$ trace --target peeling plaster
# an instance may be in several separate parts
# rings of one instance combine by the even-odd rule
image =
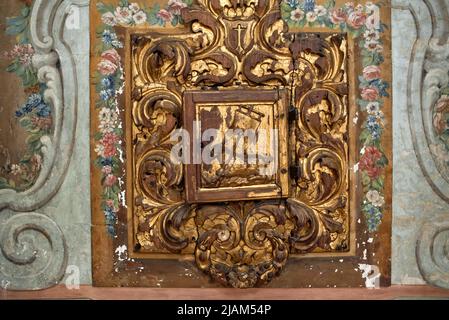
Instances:
[[[366,288],[371,289],[379,289],[380,287],[380,280],[381,274],[380,274],[378,266],[374,265],[363,264],[359,264],[360,271],[362,271],[362,278],[365,279],[365,284]]]

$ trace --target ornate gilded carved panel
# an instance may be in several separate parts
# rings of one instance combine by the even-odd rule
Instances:
[[[135,268],[137,275],[149,266],[187,262],[220,284],[242,288],[266,285],[283,271],[289,259],[295,261],[304,257],[356,257],[358,250],[357,227],[359,194],[354,161],[359,149],[357,118],[354,103],[355,63],[353,53],[357,45],[346,32],[291,29],[282,15],[285,5],[276,0],[200,0],[190,6],[176,1],[179,11],[173,10],[174,1],[154,15],[137,4],[121,3],[113,15],[103,3],[97,4],[103,22],[110,25],[103,32],[113,48],[102,52],[97,69],[102,77],[100,86],[111,85],[114,95],[103,99],[105,118],[115,117],[116,128],[103,132],[95,149],[101,163],[106,192],[120,192],[116,199],[109,195],[94,208],[94,221],[99,221],[95,211],[101,208],[105,212],[107,229],[115,239],[108,241],[127,243],[117,246],[118,259],[113,268],[117,274],[121,268]],[[173,25],[183,21],[183,28],[141,27],[135,17],[145,15],[149,22],[164,25],[169,13]],[[125,23],[124,12],[132,14],[133,23]],[[119,110],[119,115],[106,114],[110,109]],[[149,281],[135,278],[136,285]],[[113,147],[102,142],[113,139]]]

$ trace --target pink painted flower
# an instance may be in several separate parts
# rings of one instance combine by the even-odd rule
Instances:
[[[102,154],[103,152],[103,156],[107,158],[115,156],[117,153],[116,144],[118,143],[119,139],[117,135],[113,133],[106,133],[102,139],[101,138],[101,143],[103,147]]]
[[[46,117],[37,117],[35,116],[31,118],[31,122],[35,127],[40,129],[41,130],[50,130],[52,126],[52,119],[50,116]]]
[[[443,113],[436,113],[434,116],[433,121],[433,125],[435,130],[438,135],[441,135],[447,128],[447,121],[445,121],[445,118]]]
[[[117,65],[118,65],[121,59],[119,54],[118,53],[115,49],[110,49],[106,51],[105,51],[101,54],[101,58],[109,61]]]
[[[347,17],[346,12],[341,8],[337,9],[332,10],[330,17],[331,20],[333,24],[340,24],[346,21]]]
[[[97,68],[100,73],[104,75],[110,75],[114,73],[118,68],[121,59],[119,54],[118,53],[115,49],[111,49],[102,53],[101,57],[102,59],[98,65]]]
[[[32,62],[32,58],[34,55],[35,51],[31,44],[16,44],[13,49],[9,52],[5,52],[5,56],[10,59],[18,59],[20,64],[26,66],[30,66]]]
[[[381,71],[379,66],[373,65],[369,65],[371,66],[366,66],[363,70],[363,77],[368,81],[369,81],[381,78]]]
[[[363,13],[356,11],[350,13],[347,19],[347,24],[351,27],[355,29],[359,29],[360,28],[365,24],[366,20],[366,15],[363,14]]]
[[[436,112],[438,112],[449,111],[449,95],[442,95],[438,101],[435,107]]]
[[[433,119],[433,125],[435,130],[438,135],[442,134],[448,127],[446,119],[446,115],[449,111],[449,96],[445,95],[443,95],[438,101],[435,107],[436,112]]]
[[[106,76],[115,73],[118,67],[117,65],[113,63],[108,60],[101,60],[98,65],[97,68],[97,69],[101,74]]]
[[[111,174],[110,174],[106,176],[104,181],[104,185],[108,187],[112,187],[117,181],[117,177]]]
[[[112,174],[112,167],[108,165],[107,165],[102,168],[102,172],[106,175],[110,174],[111,172]]]
[[[363,155],[360,160],[359,164],[359,168],[363,171],[366,171],[368,175],[371,179],[377,179],[381,173],[382,172],[382,168],[378,166],[378,162],[382,157],[382,153],[375,147],[373,146],[369,146],[371,147],[367,147]]]
[[[370,101],[374,101],[378,99],[379,95],[378,89],[374,87],[370,86],[371,87],[366,87],[362,89],[361,93],[361,97],[365,100]]]
[[[172,13],[164,9],[162,9],[157,13],[157,17],[161,19],[165,22],[172,22],[170,21],[174,18],[173,17]]]
[[[183,2],[179,0],[169,0],[168,3],[168,7],[169,11],[175,15],[180,15],[182,9],[187,7],[187,5]]]
[[[37,170],[39,170],[41,168],[42,164],[42,156],[38,154],[34,154],[32,158],[31,159],[31,163],[33,167]]]

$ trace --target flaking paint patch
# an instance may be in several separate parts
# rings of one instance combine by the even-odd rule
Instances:
[[[359,118],[359,112],[356,112],[356,113],[353,119],[353,124],[356,125],[357,125]]]
[[[124,190],[120,192],[120,197],[121,203],[124,208],[128,208],[126,202],[126,190]]]
[[[127,246],[125,245],[121,245],[116,248],[115,252],[117,255],[118,261],[123,261],[127,259]]]
[[[362,273],[362,278],[365,279],[365,284],[366,288],[371,289],[379,289],[380,287],[380,278],[381,274],[380,274],[378,266],[374,265],[363,264],[359,264],[359,268]]]
[[[366,150],[366,146],[365,146],[361,149],[360,154],[361,155],[363,156],[365,154]]]

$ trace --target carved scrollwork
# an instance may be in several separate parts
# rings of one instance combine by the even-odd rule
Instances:
[[[182,178],[182,166],[179,164],[174,164],[170,159],[170,151],[162,149],[154,149],[146,153],[138,163],[138,182],[139,190],[147,197],[156,203],[161,204],[172,204],[180,202],[182,198],[180,191],[177,187],[179,185]]]
[[[424,278],[427,282],[440,287],[449,289],[449,240],[448,236],[449,228],[449,223],[446,216],[442,216],[431,220],[424,225],[422,229],[416,245],[416,254],[420,271]]]
[[[331,215],[321,212],[317,209],[313,209],[309,206],[295,199],[287,199],[290,214],[295,222],[296,227],[293,231],[289,239],[293,249],[303,253],[311,251],[317,247],[324,249],[329,249],[331,244],[331,233],[341,233],[343,230],[343,224],[335,220]]]
[[[338,95],[328,89],[322,88],[310,90],[301,99],[299,108],[300,112],[300,124],[302,128],[305,128],[307,133],[319,142],[322,138],[322,134],[333,135],[339,135],[341,134],[340,130],[344,127],[347,117],[345,106]]]
[[[448,145],[444,132],[446,128],[445,118],[447,117],[448,107],[447,91],[449,87],[449,42],[448,35],[449,28],[446,22],[449,14],[448,2],[423,0],[425,1],[410,4],[410,10],[418,13],[415,17],[417,39],[416,43],[426,43],[422,46],[415,45],[413,49],[415,53],[410,61],[407,96],[408,114],[413,145],[417,160],[424,177],[435,194],[449,204],[449,175],[447,158],[449,159]],[[416,258],[419,270],[423,278],[430,284],[444,288],[449,288],[449,262],[447,234],[448,230],[448,214],[431,218],[432,212],[425,212],[425,222],[420,231],[416,245]],[[431,33],[426,33],[427,23],[420,23],[426,20],[425,15],[432,15],[432,26]]]
[[[343,167],[343,161],[339,155],[334,150],[327,148],[318,147],[307,151],[307,155],[302,159],[302,170],[303,174],[298,183],[298,192],[296,196],[299,199],[312,206],[319,206],[328,203],[332,199],[344,193],[345,190],[342,190],[345,171]]]
[[[348,144],[346,135],[348,127],[346,55],[346,39],[339,34],[307,35],[289,33],[286,24],[282,21],[277,0],[224,0],[200,0],[191,8],[183,9],[182,15],[189,31],[166,36],[159,33],[144,35],[140,33],[132,44],[132,74],[128,76],[132,83],[132,149],[134,160],[134,217],[137,221],[135,240],[143,252],[193,254],[199,268],[223,285],[244,288],[266,284],[283,269],[290,254],[294,253],[344,251],[348,250]],[[170,161],[170,150],[174,143],[167,138],[173,130],[188,125],[179,121],[182,113],[183,121],[205,119],[209,128],[230,127],[270,127],[280,123],[286,127],[281,139],[290,140],[289,150],[291,163],[284,163],[279,175],[288,174],[288,165],[294,166],[301,174],[285,182],[293,187],[293,192],[268,192],[260,199],[277,198],[255,202],[254,191],[233,198],[230,189],[252,187],[251,179],[241,179],[250,168],[242,166],[238,172],[239,178],[221,179],[229,172],[212,165],[200,167],[204,176],[199,179],[203,193],[226,187],[229,194],[224,203],[212,203],[187,197],[190,185],[184,180],[196,178],[183,176],[183,166]],[[218,95],[201,103],[201,111],[194,105],[187,111],[186,104],[202,95]],[[250,92],[255,91],[262,97],[258,105]],[[259,184],[273,181],[268,174],[265,180],[257,180]],[[241,86],[253,88],[239,91]],[[195,113],[188,118],[186,112]],[[282,117],[285,122],[275,122]]]
[[[178,253],[183,251],[186,247],[197,239],[197,230],[191,226],[192,224],[191,210],[190,206],[183,204],[178,204],[161,207],[150,207],[146,204],[140,203],[136,213],[138,217],[138,231],[136,236],[139,244],[146,250],[151,250],[155,248],[159,250],[163,249],[173,253]]]
[[[45,215],[37,213],[17,213],[6,221],[0,230],[0,244],[1,248],[0,261],[1,265],[0,270],[0,287],[9,290],[36,290],[49,287],[57,284],[64,275],[67,259],[66,245],[64,235],[56,223]]]
[[[167,41],[155,40],[154,41],[150,39],[150,46],[138,47],[139,48],[135,54],[136,58],[135,60],[136,66],[140,72],[144,82],[147,83],[164,83],[172,79],[177,80],[183,83],[190,72],[190,58],[189,51],[191,50],[184,41],[175,39]],[[134,41],[139,42],[144,41],[143,37],[139,37]]]
[[[220,206],[205,206],[197,208],[195,221],[199,229],[199,237],[195,254],[196,260],[199,268],[207,272],[217,281],[225,285],[240,288],[246,288],[268,282],[281,271],[287,261],[289,252],[287,238],[292,226],[286,215],[286,209],[283,205],[268,203],[242,203]]]
[[[220,50],[218,50],[208,54],[207,58],[199,60],[194,61],[192,64],[193,70],[190,77],[191,84],[195,86],[202,85],[223,85],[227,83],[233,79],[235,75],[236,71],[236,67],[234,61],[231,56],[225,53]]]
[[[163,88],[153,88],[143,92],[137,88],[134,97],[137,100],[133,107],[133,119],[136,126],[142,130],[149,137],[147,143],[152,146],[159,145],[167,141],[171,132],[179,126],[181,111],[181,102],[178,96]]]
[[[292,65],[290,59],[278,60],[278,57],[271,53],[260,50],[254,50],[246,57],[243,73],[250,82],[254,84],[261,84],[284,85],[288,85],[288,80],[285,76],[292,71]]]

